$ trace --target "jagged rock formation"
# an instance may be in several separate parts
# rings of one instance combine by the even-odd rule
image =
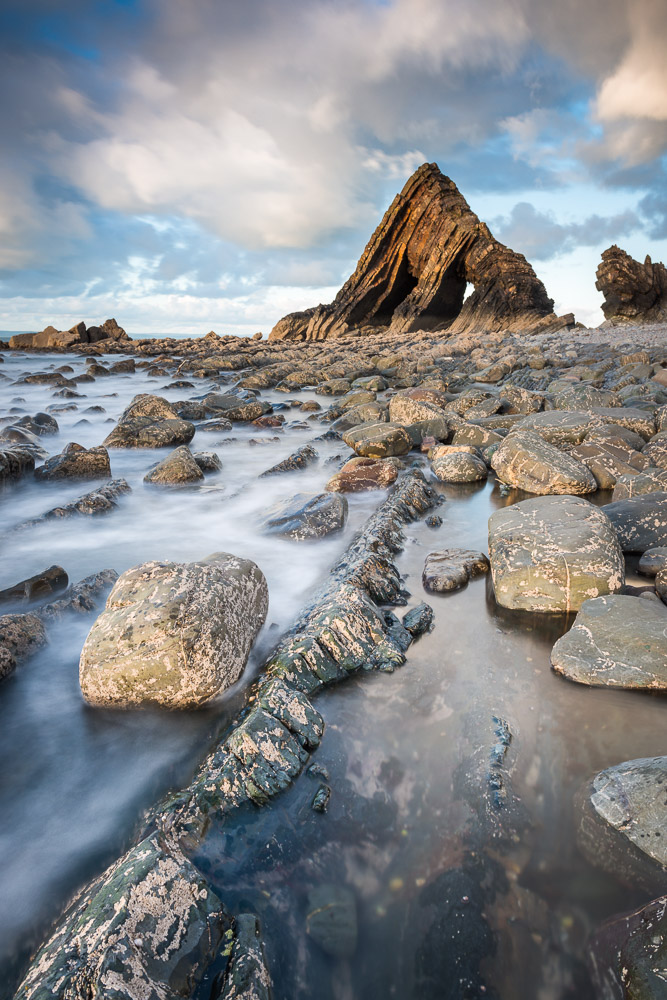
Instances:
[[[396,333],[444,328],[456,333],[471,330],[525,330],[572,324],[571,315],[560,320],[553,314],[553,302],[525,258],[496,241],[485,224],[474,214],[452,180],[442,174],[436,164],[422,164],[394,200],[370,240],[354,272],[331,303],[286,316],[272,329],[269,340],[318,340],[342,335],[354,329],[390,327]],[[464,302],[468,283],[475,289]]]
[[[596,274],[596,288],[604,294],[602,309],[606,320],[615,325],[626,323],[657,323],[667,321],[667,268],[660,262],[653,264],[648,254],[643,264],[635,260],[615,244],[603,252]]]
[[[12,336],[9,341],[9,347],[13,349],[36,348],[46,349],[61,348],[70,348],[76,345],[96,343],[110,340],[115,342],[130,341],[130,337],[117,323],[115,319],[111,318],[106,320],[101,326],[92,326],[88,328],[82,320],[67,331],[59,331],[52,326],[47,326],[44,330],[37,333],[25,333]]]

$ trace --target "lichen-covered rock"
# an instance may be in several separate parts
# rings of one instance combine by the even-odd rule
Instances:
[[[644,453],[651,466],[667,471],[667,431],[661,431],[652,437],[644,449]]]
[[[144,482],[161,485],[181,485],[201,481],[204,477],[202,471],[186,444],[176,449],[160,462],[151,468],[144,478]]]
[[[588,965],[598,1000],[665,1000],[665,969],[667,965],[667,896],[663,895],[631,913],[616,916],[605,922],[594,935],[588,946]]]
[[[602,508],[612,523],[617,534],[623,552],[643,552],[650,548],[667,545],[667,491],[663,492],[652,492],[613,502]]]
[[[490,464],[502,482],[527,492],[544,495],[582,495],[597,491],[598,486],[595,477],[582,462],[563,452],[533,431],[517,431],[510,434],[493,453]]]
[[[192,563],[148,562],[123,573],[108,598],[106,608],[94,624],[84,644],[80,661],[80,684],[85,700],[94,705],[124,707],[150,705],[173,709],[195,708],[209,701],[240,677],[254,640],[264,622],[268,607],[268,592],[265,577],[254,563],[223,552]]]
[[[34,474],[36,479],[41,480],[104,478],[111,476],[111,470],[108,452],[105,447],[98,447],[87,449],[76,443],[69,443],[61,454],[49,458],[43,465],[36,468]]]
[[[439,551],[431,552],[426,558],[422,575],[422,581],[426,590],[438,593],[445,593],[464,587],[470,579],[488,572],[490,567],[489,561],[484,553],[470,550],[452,548]]]
[[[347,499],[335,493],[313,494],[298,493],[292,497],[278,502],[272,506],[263,519],[263,529],[265,533],[301,541],[320,538],[341,530],[344,526],[347,518],[348,508]]]
[[[571,680],[587,685],[639,689],[667,690],[667,611],[656,602],[626,595],[608,595],[587,601],[583,604],[571,629],[555,643],[551,655],[551,663],[555,670]]]
[[[632,497],[650,493],[667,492],[667,470],[648,467],[643,472],[626,474],[619,477],[613,489],[612,502],[628,499]]]
[[[382,458],[407,454],[412,449],[412,441],[406,429],[400,424],[388,422],[358,425],[343,433],[343,441],[361,457]]]
[[[271,1000],[271,980],[264,954],[258,917],[251,913],[243,913],[235,917],[233,929],[233,945],[228,966],[222,983],[211,995],[211,1000]]]
[[[379,459],[356,457],[347,462],[340,471],[329,480],[326,487],[328,491],[348,493],[384,488],[392,484],[398,477],[398,466],[390,459]]]
[[[650,577],[654,576],[661,570],[667,566],[667,546],[658,546],[645,551],[639,560],[638,567],[639,572]]]
[[[189,443],[194,436],[195,428],[193,424],[188,421],[178,418],[156,419],[150,416],[138,416],[122,420],[110,433],[104,441],[104,445],[109,448],[153,448],[170,447]]]
[[[410,390],[393,395],[389,402],[389,420],[396,423],[405,424],[411,424],[420,421],[446,417],[443,408],[429,401],[415,398]]]
[[[586,439],[582,443],[571,448],[568,455],[582,463],[592,472],[600,489],[613,489],[619,478],[623,476],[632,477],[636,476],[649,465],[649,461],[640,451],[605,442]]]
[[[568,612],[579,609],[585,600],[617,591],[623,586],[625,574],[622,554],[612,525],[604,513],[583,498],[571,496],[553,496],[527,500],[496,511],[489,520],[489,553],[496,599],[502,606],[512,609],[545,612]]]
[[[310,445],[305,445],[289,456],[261,474],[263,476],[267,476],[287,472],[301,470],[318,460],[318,452]]]
[[[440,481],[451,483],[466,483],[479,481],[487,478],[488,474],[487,466],[478,456],[464,452],[455,452],[435,458],[432,463],[433,472]]]
[[[175,1000],[191,995],[201,982],[226,932],[231,929],[231,918],[199,872],[174,843],[167,844],[154,835],[143,840],[81,892],[51,938],[40,948],[16,994],[16,1000],[51,1000],[55,997],[80,998],[101,997],[117,1000]]]
[[[15,668],[18,662],[27,657],[46,643],[46,634],[43,623],[36,615],[16,613],[0,616],[0,680],[9,675]]]
[[[372,424],[389,421],[389,411],[387,405],[376,401],[356,405],[346,410],[331,423],[332,428],[341,433],[361,424]]]

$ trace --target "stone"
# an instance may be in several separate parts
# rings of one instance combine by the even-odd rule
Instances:
[[[244,913],[236,916],[234,920],[233,943],[229,964],[225,972],[224,980],[219,989],[211,994],[211,1000],[272,1000],[271,980],[264,954],[258,917],[251,913]],[[261,333],[253,335],[253,339],[261,338]]]
[[[463,452],[456,452],[451,454],[435,458],[432,463],[433,472],[440,481],[451,483],[466,483],[479,481],[487,478],[488,472],[486,464],[477,456]]]
[[[13,671],[18,663],[46,644],[46,631],[40,618],[33,614],[25,614],[17,613],[0,616],[0,681]]]
[[[136,845],[79,894],[49,940],[40,948],[16,994],[25,1000],[48,1000],[55,997],[145,998],[149,1000],[173,1000],[190,995],[202,981],[227,931],[231,935],[231,919],[202,875],[173,842],[165,843],[154,833]]]
[[[268,510],[263,520],[263,529],[265,533],[301,541],[321,538],[343,529],[346,521],[348,510],[347,500],[338,493],[313,494],[297,493],[292,497],[278,502]]]
[[[641,557],[638,564],[638,568],[639,572],[647,576],[653,577],[662,569],[667,566],[667,546],[656,547],[646,550]]]
[[[550,496],[527,500],[493,512],[489,520],[489,554],[496,599],[501,606],[515,610],[546,612],[576,612],[587,599],[618,591],[625,582],[624,562],[612,523],[603,511],[582,498],[573,496]]]
[[[452,548],[429,553],[426,558],[422,575],[423,586],[428,592],[445,593],[459,589],[467,584],[470,579],[487,573],[490,568],[489,560],[484,553],[472,550]]]
[[[642,553],[650,548],[667,545],[667,491],[647,493],[615,501],[601,508],[609,518],[616,532],[623,552],[635,552]]]
[[[377,402],[370,402],[368,403],[360,404],[346,410],[343,414],[333,421],[331,425],[334,430],[341,432],[345,431],[360,424],[370,424],[388,421],[388,407],[384,404]]]
[[[413,639],[423,634],[432,630],[434,614],[432,607],[424,602],[422,602],[404,615],[402,621],[403,626]]]
[[[104,445],[109,448],[154,448],[171,447],[183,444],[188,444],[194,436],[196,427],[190,422],[179,418],[155,419],[149,415],[121,420],[104,441]]]
[[[193,453],[193,459],[203,473],[219,471],[222,469],[222,463],[218,455],[214,452],[202,451]]]
[[[621,405],[621,400],[615,392],[607,389],[596,388],[590,385],[578,383],[556,393],[553,398],[553,405],[556,410],[573,410],[577,411],[588,410],[594,407],[613,407]]]
[[[260,476],[266,476],[293,471],[302,470],[313,463],[318,460],[318,452],[310,445],[305,445],[296,452],[290,455],[285,459],[263,472]]]
[[[643,451],[643,453],[651,466],[667,471],[667,430],[658,433],[650,440]]]
[[[68,585],[69,580],[66,572],[61,566],[53,565],[42,572],[0,591],[0,603],[27,603],[39,600],[65,589]]]
[[[270,331],[269,340],[317,340],[340,336],[354,329],[370,330],[387,326],[397,333],[446,328],[455,333],[471,330],[517,330],[563,326],[570,319],[558,321],[553,312],[553,302],[525,258],[494,239],[486,225],[473,213],[453,182],[441,173],[436,164],[422,164],[394,200],[367,245],[355,271],[331,303],[286,316]],[[474,292],[464,301],[468,282],[474,286]]]
[[[25,428],[38,437],[58,433],[59,429],[58,423],[53,416],[48,413],[39,412],[32,416],[25,416],[17,420],[12,426]]]
[[[602,308],[606,320],[613,324],[659,323],[667,321],[667,270],[662,263],[653,264],[650,257],[646,257],[643,264],[636,261],[615,244],[602,253],[602,259],[596,273],[596,287],[604,296]]]
[[[502,443],[504,437],[495,431],[476,424],[464,423],[456,427],[451,443],[456,446],[467,445],[477,448],[485,448]]]
[[[663,604],[667,604],[667,567],[663,566],[657,571],[655,578],[655,587],[657,594],[663,603]]]
[[[160,485],[186,485],[204,479],[203,472],[186,444],[176,449],[160,462],[152,467],[144,477],[144,482]]]
[[[125,479],[116,479],[104,484],[92,491],[67,504],[50,509],[40,516],[19,523],[13,530],[18,530],[37,525],[46,520],[69,517],[80,514],[92,516],[109,512],[117,507],[117,498],[132,490]]]
[[[371,424],[364,424],[353,427],[342,434],[344,442],[362,457],[383,458],[407,454],[412,449],[412,441],[407,431],[402,425],[389,422]]]
[[[19,446],[15,448],[11,447],[4,447],[0,448],[0,488],[19,479],[28,472],[33,471],[35,466],[35,458],[32,453]]]
[[[111,471],[108,450],[103,446],[87,449],[76,443],[72,442],[59,454],[48,459],[43,465],[36,468],[34,472],[35,478],[41,481],[64,479],[77,479],[106,478],[111,476]]]
[[[491,465],[501,482],[526,492],[544,495],[566,494],[571,495],[583,495],[597,491],[598,484],[592,472],[581,462],[556,447],[534,431],[513,431],[498,447],[491,458]]]
[[[641,473],[628,473],[619,477],[614,486],[612,496],[612,502],[650,493],[667,492],[667,470],[648,467]]]
[[[638,689],[667,690],[667,610],[654,603],[635,597],[615,594],[588,600],[583,604],[571,629],[557,641],[552,650],[551,662],[554,669],[570,679],[586,685]]]
[[[392,396],[389,402],[389,420],[396,423],[409,424],[437,418],[445,419],[445,413],[442,407],[431,402],[420,399],[416,399],[411,396],[412,389]]]
[[[339,472],[330,479],[326,487],[327,491],[347,493],[386,488],[398,478],[398,468],[391,459],[378,459],[357,457],[348,461]]]
[[[587,439],[580,444],[573,446],[569,451],[569,455],[586,466],[593,474],[600,489],[613,489],[620,477],[624,476],[635,477],[641,469],[647,467],[648,461],[641,452],[611,444],[607,442],[598,442]]]
[[[336,958],[350,959],[356,950],[358,934],[356,901],[353,892],[342,884],[324,884],[311,889],[308,895],[306,922],[306,932],[326,953]]]
[[[667,966],[667,896],[663,895],[631,913],[616,916],[605,922],[593,936],[587,948],[589,969],[596,995],[603,1000],[663,1000],[665,993],[665,976],[664,971]]]
[[[218,553],[193,563],[149,562],[124,572],[114,585],[103,613],[98,617],[85,641],[80,660],[79,676],[83,695],[89,705],[121,707],[152,705],[176,710],[202,706],[239,679],[243,671],[252,645],[265,620],[268,607],[268,592],[265,577],[254,563],[226,553]]]

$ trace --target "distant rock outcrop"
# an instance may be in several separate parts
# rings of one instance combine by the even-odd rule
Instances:
[[[457,333],[470,330],[528,330],[573,324],[573,317],[556,318],[546,289],[524,257],[499,243],[466,203],[453,181],[442,174],[436,164],[424,164],[416,171],[392,203],[369,242],[355,270],[332,303],[285,316],[272,330],[268,340],[316,340],[340,336],[354,329],[391,327],[394,332],[445,329]],[[465,299],[468,283],[475,288]]]
[[[596,273],[596,288],[603,293],[605,301],[601,306],[605,319],[614,325],[626,323],[658,323],[667,321],[667,268],[661,263],[653,263],[648,255],[643,264],[635,260],[615,244],[602,253],[602,259]]]
[[[55,348],[69,348],[77,345],[95,343],[106,340],[119,341],[127,341],[131,339],[128,335],[117,323],[115,319],[111,318],[106,320],[101,326],[92,326],[88,328],[82,320],[67,331],[59,331],[52,326],[48,326],[43,330],[37,333],[25,333],[12,336],[9,342],[9,347],[13,349],[34,348],[50,349]]]

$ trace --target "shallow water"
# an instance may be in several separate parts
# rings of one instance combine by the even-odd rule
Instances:
[[[574,795],[598,770],[629,758],[665,753],[663,699],[642,693],[588,689],[556,677],[549,668],[550,647],[571,623],[566,617],[512,614],[497,607],[484,578],[449,596],[425,595],[420,581],[424,557],[433,549],[454,546],[485,549],[488,515],[508,500],[490,483],[481,487],[442,487],[441,528],[411,525],[399,561],[414,605],[425,598],[435,607],[435,629],[411,648],[406,665],[392,674],[363,673],[317,697],[328,727],[313,760],[327,768],[332,794],[327,813],[314,813],[310,803],[322,779],[305,772],[285,794],[263,809],[250,808],[209,835],[196,859],[231,911],[259,913],[277,1000],[368,1000],[467,996],[558,1000],[592,995],[581,960],[586,936],[605,916],[646,902],[646,894],[626,888],[588,864],[577,849]],[[144,486],[140,480],[160,452],[111,451],[112,475],[126,477],[134,489],[109,516],[79,517],[2,537],[2,587],[58,561],[74,580],[109,565],[119,571],[148,558],[192,559],[222,548],[256,560],[268,578],[271,603],[267,627],[242,682],[217,705],[199,713],[176,714],[99,712],[82,705],[77,682],[78,654],[93,617],[68,618],[51,631],[51,643],[0,686],[0,743],[5,764],[0,792],[0,962],[9,977],[74,888],[128,845],[141,812],[166,789],[184,784],[213,737],[231,719],[243,688],[279,629],[285,628],[380,496],[351,497],[349,523],[341,535],[306,546],[260,536],[255,519],[276,498],[322,487],[332,470],[324,461],[346,446],[318,442],[321,462],[307,471],[257,481],[257,475],[324,429],[314,420],[308,430],[288,430],[272,445],[250,447],[247,438],[274,432],[236,426],[227,434],[196,433],[192,449],[217,451],[225,467],[198,489],[164,493]],[[52,454],[70,440],[99,445],[117,415],[137,392],[154,391],[174,400],[206,394],[209,380],[185,390],[162,390],[166,380],[138,374],[81,384],[80,410],[58,415],[60,436],[40,439]],[[306,933],[307,892],[323,883],[347,886],[354,894],[359,926],[358,946],[350,959],[328,957]],[[88,491],[93,486],[28,483],[0,494],[0,517],[3,528]],[[488,792],[489,757],[498,740],[498,720],[504,720],[513,736],[504,763],[506,799],[498,806]],[[0,408],[22,395],[24,411],[34,413],[52,401],[50,386],[11,386],[0,380]],[[7,375],[64,363],[59,358],[8,359],[1,369]],[[77,427],[82,408],[100,401],[108,411]],[[481,959],[482,978],[473,982],[470,957]]]

